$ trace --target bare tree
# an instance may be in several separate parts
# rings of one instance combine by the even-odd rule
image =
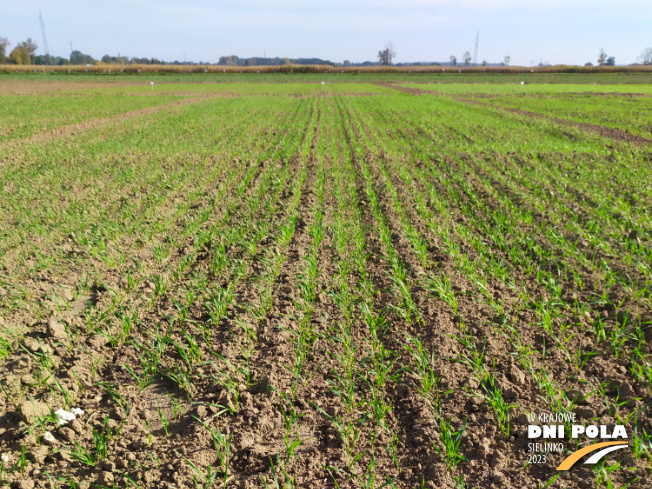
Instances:
[[[598,60],[598,65],[601,66],[605,64],[607,60],[607,54],[603,48],[601,48]]]
[[[647,47],[640,56],[639,58],[644,65],[648,65],[652,64],[652,47]]]
[[[509,56],[505,56],[504,60],[504,64],[508,67],[511,61],[511,57],[508,55]]]
[[[381,65],[389,66],[392,64],[392,60],[396,54],[393,47],[393,43],[390,42],[385,48],[385,49],[378,52],[378,60]]]
[[[385,49],[378,52],[378,60],[381,65],[388,65],[390,64],[389,57],[389,53],[388,49]]]
[[[464,53],[463,57],[465,66],[469,66],[471,62],[472,58],[469,52],[468,51]]]
[[[7,63],[7,49],[10,45],[8,38],[7,38],[0,36],[0,64],[4,64]]]
[[[455,56],[451,55],[450,58],[450,62],[452,66],[456,66],[457,64],[457,60]]]

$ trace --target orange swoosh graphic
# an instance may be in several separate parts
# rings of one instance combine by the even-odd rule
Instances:
[[[556,470],[568,470],[581,458],[587,454],[605,447],[616,445],[628,445],[628,442],[602,442],[585,447],[575,452],[569,456],[558,466]]]

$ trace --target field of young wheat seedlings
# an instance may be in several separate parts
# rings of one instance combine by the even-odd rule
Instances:
[[[99,86],[44,84],[22,95],[0,92],[0,487],[257,488],[577,488],[648,487],[652,468],[652,132],[647,87],[563,85],[437,85],[425,83],[399,84],[241,83]],[[577,464],[569,472],[555,469],[570,453],[597,440],[571,437],[571,424],[625,426],[629,445],[594,464]],[[530,440],[528,434],[529,414],[576,414],[561,438]],[[562,450],[531,450],[532,441],[562,443]]]

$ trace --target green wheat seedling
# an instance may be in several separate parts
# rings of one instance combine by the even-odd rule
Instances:
[[[460,475],[454,476],[455,484],[455,489],[472,489],[468,486],[464,480],[464,476],[461,474]]]
[[[328,382],[332,393],[339,397],[345,407],[349,413],[352,413],[361,401],[356,401],[356,377],[353,372],[349,372],[342,375],[333,370],[334,379],[329,379]]]
[[[483,362],[483,354],[479,353],[475,345],[473,338],[469,336],[465,337],[456,337],[467,349],[470,355],[460,355],[454,360],[464,363],[471,368],[480,382],[484,395],[479,396],[487,401],[492,407],[500,428],[501,432],[505,437],[509,437],[510,427],[510,409],[517,407],[506,403],[494,377],[493,373],[487,370]]]
[[[284,464],[288,464],[292,457],[297,456],[296,449],[308,439],[306,438],[301,438],[298,427],[298,420],[304,415],[298,415],[292,404],[289,404],[289,407],[287,411],[281,405],[281,414],[283,418],[285,426],[285,430],[283,438],[286,452]]]
[[[38,366],[37,382],[39,386],[43,385],[51,376],[53,372],[56,368],[56,364],[49,350],[42,352],[32,352],[23,345],[20,345],[23,350],[29,355]]]
[[[369,406],[371,416],[374,422],[377,426],[385,428],[386,426],[386,419],[392,409],[392,407],[387,400],[382,389],[382,385],[380,388],[366,377],[363,376],[363,379],[368,386],[370,395]]]
[[[58,379],[54,378],[53,381],[54,385],[49,384],[48,388],[53,395],[60,396],[63,398],[63,402],[64,408],[69,410],[72,406],[74,402],[74,390],[72,394],[65,386],[60,383]]]
[[[481,379],[481,385],[486,394],[484,398],[492,407],[500,428],[501,432],[505,437],[509,437],[510,429],[510,409],[518,407],[515,405],[506,403],[500,390],[497,385],[495,377],[489,372],[485,372]]]
[[[250,324],[250,322],[242,319],[239,317],[235,319],[235,323],[242,331],[246,340],[246,350],[252,349],[258,340],[255,325]],[[251,355],[247,355],[248,358]]]
[[[583,352],[581,348],[582,347],[578,347],[577,353],[575,355],[575,368],[579,370],[584,369],[590,359],[594,356],[600,355],[594,349],[589,352]]]
[[[433,294],[437,298],[441,299],[451,306],[453,313],[457,315],[458,305],[457,300],[453,291],[449,278],[445,276],[428,276],[423,279],[421,286]]]
[[[117,405],[121,407],[125,412],[129,412],[129,403],[127,399],[117,390],[117,386],[115,384],[108,382],[102,382],[98,381],[95,384],[103,388],[105,391]]]
[[[140,395],[144,389],[152,385],[155,379],[156,372],[152,372],[150,366],[144,358],[145,357],[141,357],[141,361],[144,365],[146,367],[141,375],[138,374],[127,365],[123,363],[123,368],[129,373],[136,382],[138,390],[138,394]]]
[[[25,428],[25,433],[29,433],[33,435],[37,440],[46,432],[51,428],[49,427],[59,426],[59,418],[51,407],[47,414],[36,416],[31,424]],[[33,398],[30,398],[29,402],[33,405]],[[36,430],[37,427],[40,430]]]
[[[4,359],[9,357],[10,353],[14,352],[14,340],[18,335],[16,332],[5,326],[3,326],[2,334],[0,334],[0,359]]]
[[[603,459],[591,466],[592,471],[596,480],[596,487],[600,487],[604,482],[608,488],[611,489],[616,487],[609,477],[611,473],[617,470],[622,469],[620,461],[610,466],[606,466],[606,461]],[[634,477],[632,480],[620,487],[627,487],[634,483],[640,478]]]
[[[183,405],[176,399],[174,397],[171,393],[166,390],[167,395],[170,400],[169,406],[173,411],[175,419],[179,419],[185,412]]]
[[[278,456],[276,456],[276,466],[273,460],[270,460],[271,470],[272,474],[271,487],[268,483],[264,475],[261,479],[264,485],[265,489],[293,489],[296,487],[294,478],[287,471],[286,465],[282,462]]]
[[[187,330],[183,332],[184,343],[172,340],[171,344],[173,345],[179,355],[186,365],[187,369],[192,372],[197,364],[201,361],[201,350],[196,340]]]
[[[166,436],[169,436],[169,421],[158,406],[157,407],[157,411],[158,415],[163,427]]]
[[[172,301],[177,311],[177,316],[180,328],[183,328],[187,321],[190,314],[190,305],[184,305],[180,303],[177,299],[173,298],[172,297]]]
[[[466,354],[460,353],[453,360],[464,364],[479,377],[483,376],[486,369],[483,359],[484,359],[484,353],[486,346],[486,338],[482,348],[478,349],[476,345],[475,340],[471,335],[462,335],[460,336],[453,336],[466,348],[467,352]]]
[[[371,367],[369,371],[362,370],[360,374],[362,378],[367,385],[371,396],[367,395],[367,397],[370,401],[368,406],[371,410],[372,417],[376,425],[385,428],[387,427],[385,420],[392,409],[392,407],[384,393],[385,392],[388,381],[395,382],[400,378],[401,371],[394,371],[394,365],[398,357],[391,351],[385,349],[384,345],[380,344],[375,347],[375,351],[370,351]]]
[[[612,402],[607,392],[608,383],[600,383],[596,389],[600,394],[605,404],[607,411],[610,415],[615,416],[620,423],[620,408],[628,403],[628,401],[620,401],[620,393],[617,394],[615,400]],[[635,414],[635,411],[629,414],[631,416]]]
[[[365,453],[356,454],[356,446],[361,434],[360,428],[371,415],[367,413],[356,419],[345,421],[343,417],[339,414],[331,416],[318,406],[310,401],[310,404],[330,421],[336,429],[348,458],[349,469],[353,474],[356,464]]]
[[[195,416],[191,416],[203,425],[211,436],[212,440],[220,462],[220,466],[218,467],[217,472],[222,474],[223,487],[225,487],[229,478],[229,470],[233,436],[233,431],[228,436],[216,429],[215,430],[211,429],[208,425]]]
[[[452,418],[446,419],[445,417],[441,416],[439,420],[439,427],[440,439],[445,448],[442,450],[437,443],[433,442],[433,446],[442,456],[445,459],[447,467],[449,471],[453,469],[461,462],[466,460],[459,450],[463,434],[465,430],[467,422],[466,417],[461,428],[457,431],[453,431],[452,422]]]
[[[412,285],[406,278],[405,269],[401,266],[397,266],[393,275],[390,273],[390,278],[392,282],[395,294],[401,298],[402,305],[400,306],[389,305],[393,309],[410,325],[414,322],[418,326],[423,325],[423,319],[412,297],[411,290]]]
[[[131,332],[134,328],[138,320],[137,317],[137,311],[133,310],[130,313],[121,307],[116,313],[116,315],[119,319],[121,323],[121,330],[119,334],[116,338],[112,338],[111,343],[112,347],[117,347],[121,345],[129,339]]]
[[[205,472],[199,468],[192,462],[186,458],[184,458],[185,462],[192,468],[196,475],[193,474],[193,482],[196,488],[207,489],[211,488],[218,476],[219,472],[215,470],[211,465],[207,465],[206,471]]]
[[[638,422],[638,413],[636,413],[634,417],[633,426],[634,427],[632,439],[632,447],[634,455],[637,459],[647,456],[649,464],[652,464],[652,434],[648,434],[645,429],[640,429]]]
[[[191,379],[191,373],[186,366],[174,365],[173,367],[165,370],[161,375],[176,383],[179,388],[186,393],[187,399],[191,400],[193,396],[193,385]]]
[[[27,446],[21,444],[20,455],[19,453],[18,459],[14,463],[10,469],[8,473],[13,474],[17,470],[22,474],[24,474],[26,468],[29,464],[27,457],[28,450]],[[4,462],[3,465],[4,467]]]
[[[233,303],[234,297],[234,286],[231,282],[226,288],[216,290],[211,296],[209,300],[205,305],[210,315],[212,323],[217,326],[226,315],[228,307]]]
[[[162,296],[166,293],[167,289],[167,284],[164,277],[162,277],[159,275],[152,275],[151,279],[154,285],[154,292],[151,301],[151,305],[154,306],[157,298]]]
[[[216,375],[211,375],[211,377],[217,384],[222,386],[230,395],[227,406],[231,414],[233,415],[239,411],[239,402],[241,393],[240,388],[240,381],[236,378],[232,377],[227,371],[221,371]]]
[[[86,448],[76,441],[74,441],[74,446],[68,454],[70,457],[82,463],[93,467],[100,463],[107,457],[111,444],[119,435],[125,422],[124,419],[115,432],[109,427],[109,420],[108,415],[105,415],[102,428],[97,430],[94,426],[92,430],[93,443],[92,448]]]
[[[436,367],[437,363],[435,360],[434,351],[428,352],[419,339],[407,336],[404,347],[411,355],[416,365],[416,370],[408,369],[408,372],[419,381],[418,389],[422,396],[431,403],[436,408],[439,404],[439,393],[438,384],[442,380],[438,370]]]

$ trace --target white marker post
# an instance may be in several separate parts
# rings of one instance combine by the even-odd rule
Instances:
[[[154,82],[152,81],[153,82],[149,82],[151,83],[151,88],[153,92],[154,89]]]
[[[521,81],[522,94],[523,92],[524,94],[524,81]]]
[[[321,82],[322,88],[322,93],[324,93],[325,87],[325,82],[323,81]]]

